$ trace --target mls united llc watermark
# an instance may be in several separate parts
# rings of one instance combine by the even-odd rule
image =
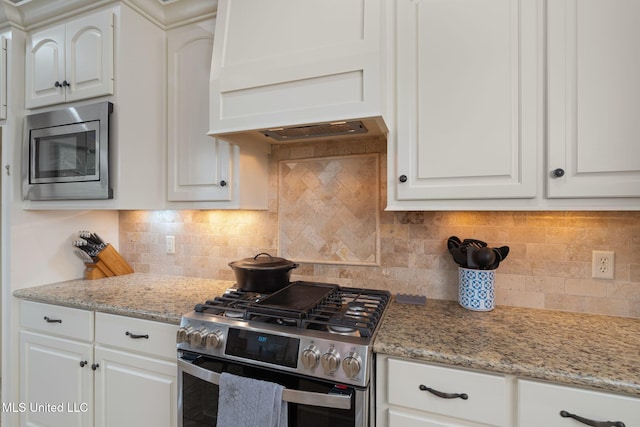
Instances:
[[[21,413],[86,413],[89,409],[88,404],[83,402],[79,403],[75,402],[47,403],[29,402],[2,402],[2,412]]]

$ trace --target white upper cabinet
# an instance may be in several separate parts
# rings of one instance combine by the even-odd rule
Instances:
[[[395,31],[397,110],[397,155],[393,187],[397,186],[397,200],[485,199],[490,198],[535,198],[537,171],[540,167],[536,156],[537,122],[536,110],[539,73],[537,46],[539,37],[535,2],[524,0],[455,0],[443,2],[420,0],[396,0]]]
[[[80,54],[65,53],[67,61],[77,55],[77,66],[72,74],[71,91],[75,88],[90,89],[92,84],[92,71],[96,77],[104,67],[112,70],[113,76],[104,81],[110,81],[113,94],[100,97],[99,100],[112,102],[114,107],[110,119],[109,153],[110,173],[110,185],[113,190],[113,199],[101,200],[86,200],[24,201],[23,208],[29,209],[163,209],[166,204],[166,176],[167,154],[166,150],[167,84],[167,59],[165,31],[142,14],[125,3],[116,3],[105,8],[64,21],[68,41],[79,51],[86,51],[90,62],[80,61]],[[103,49],[97,47],[99,41],[108,39],[113,45],[112,52],[117,52],[117,59],[108,61],[102,56]],[[97,35],[98,21],[106,24],[106,20],[113,24],[112,36],[102,38]],[[74,95],[96,96],[100,92],[78,90]],[[74,32],[79,37],[74,39],[69,30],[77,25],[85,28]],[[69,106],[80,105],[75,100]],[[33,67],[39,71],[41,67]]]
[[[384,38],[381,0],[277,0],[266,2],[259,0],[223,0],[218,2],[218,10],[211,73],[210,133],[231,138],[233,133],[266,128],[364,118],[376,118],[374,125],[378,131],[386,129],[380,118],[383,113],[382,98],[384,64],[382,58]]]
[[[246,152],[250,147],[232,145],[228,142],[207,135],[209,128],[209,79],[213,44],[214,20],[208,20],[170,30],[168,36],[168,198],[170,207],[227,208],[241,208],[264,209],[268,208],[268,157],[266,152],[258,150],[250,154]],[[239,163],[243,156],[243,165]],[[245,168],[247,162],[252,164]]]
[[[640,77],[640,3],[636,0],[622,0],[611,2],[564,0],[548,1],[548,121],[549,125],[548,176],[548,198],[575,197],[636,197],[640,196]],[[554,177],[557,169],[559,177]]]
[[[615,3],[589,0],[487,0],[480,2],[472,0],[431,1],[427,0],[395,0],[388,4],[390,51],[390,100],[395,100],[395,115],[388,138],[388,210],[636,210],[640,209],[640,99],[640,28],[637,24],[640,3],[635,0],[621,0]]]
[[[106,95],[113,94],[114,84],[114,16],[110,9],[29,34],[27,42],[26,65],[26,108],[32,108]]]
[[[208,88],[213,42],[214,21],[210,20],[204,23],[172,30],[168,34],[168,112],[168,201],[223,200],[230,200],[230,155],[229,144],[215,139],[207,135],[208,127]]]

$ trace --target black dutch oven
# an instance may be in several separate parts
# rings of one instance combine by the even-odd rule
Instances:
[[[284,258],[274,257],[267,253],[260,253],[252,258],[247,258],[229,263],[234,272],[238,288],[245,291],[261,293],[271,293],[281,289],[288,285],[290,281],[291,270],[300,265]]]

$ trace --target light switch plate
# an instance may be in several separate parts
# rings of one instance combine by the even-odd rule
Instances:
[[[169,254],[174,254],[175,252],[175,236],[166,236],[166,242],[165,240],[166,246],[166,253]]]

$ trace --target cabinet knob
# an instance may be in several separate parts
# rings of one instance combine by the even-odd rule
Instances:
[[[564,169],[560,168],[556,168],[553,172],[552,171],[553,177],[559,178],[563,176],[564,176],[565,172]]]
[[[57,80],[54,84],[55,87],[62,87],[62,84],[58,81]]]
[[[70,82],[69,84],[65,79],[62,83],[62,87],[68,87],[70,86]]]
[[[89,363],[86,361],[82,361],[79,363],[81,368],[82,367],[83,367],[87,365]]]
[[[406,182],[408,179],[406,175],[402,175],[399,177],[399,181],[402,183]]]
[[[220,182],[220,186],[223,187],[227,186],[227,182],[225,180],[221,180]]]
[[[91,368],[94,372],[99,366],[99,364],[95,363],[91,365]]]

